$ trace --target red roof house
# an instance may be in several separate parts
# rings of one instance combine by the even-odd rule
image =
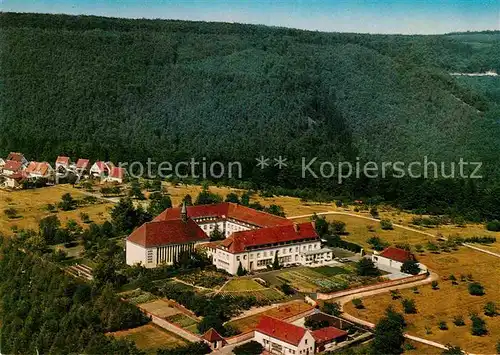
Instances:
[[[330,344],[334,345],[335,344],[344,341],[349,337],[347,332],[331,326],[322,328],[311,332],[315,340],[316,348],[316,352],[324,351],[326,347]]]
[[[258,229],[236,232],[222,242],[219,247],[233,254],[242,252],[249,250],[284,242],[291,242],[319,240],[319,236],[311,222],[306,222],[304,223],[278,226],[274,227]]]
[[[78,159],[76,165],[76,169],[79,170],[79,171],[88,169],[89,164],[89,160],[87,159]]]
[[[4,173],[9,174],[15,173],[21,170],[23,166],[21,162],[12,160],[6,160],[3,169]]]
[[[262,343],[267,351],[268,350],[273,347],[273,344],[279,344],[279,342],[283,342],[293,346],[301,352],[302,348],[314,350],[314,339],[311,334],[307,329],[291,324],[279,319],[268,316],[262,316],[255,330],[255,340]],[[313,350],[308,353],[312,354]]]
[[[30,162],[25,170],[25,173],[30,177],[41,177],[45,178],[50,177],[51,174],[53,170],[49,163],[45,162]]]
[[[92,166],[90,170],[90,173],[95,176],[101,176],[109,173],[109,168],[107,164],[105,162],[101,161],[96,161]]]
[[[208,342],[212,350],[219,349],[226,345],[227,343],[223,337],[213,328],[211,328],[204,334],[203,334],[201,338]]]
[[[119,182],[119,183],[123,182],[124,176],[125,178],[125,173],[126,173],[124,168],[114,167],[112,167],[109,172],[108,178],[107,179],[108,181],[112,181]]]
[[[393,260],[398,262],[403,263],[408,260],[415,260],[415,256],[410,252],[406,250],[398,248],[393,247],[389,247],[385,249],[377,256]]]
[[[237,204],[228,202],[213,204],[208,205],[188,206],[187,211],[188,215],[195,220],[202,218],[205,219],[232,219],[240,221],[256,227],[269,227],[281,225],[292,225],[293,222],[285,218],[274,215]],[[181,210],[180,206],[179,208],[169,208],[156,217],[155,220],[166,220],[179,218]]]
[[[15,152],[11,152],[8,156],[6,160],[8,161],[9,160],[18,162],[22,164],[23,165],[27,164],[27,160],[22,153]]]
[[[176,220],[160,221],[154,221],[145,223],[135,230],[128,236],[127,241],[141,246],[144,248],[149,248],[163,246],[171,244],[181,244],[193,242],[204,242],[210,240],[199,226],[191,219],[187,219],[185,222],[181,219]]]
[[[58,156],[55,164],[56,168],[60,166],[67,167],[65,168],[69,167],[70,163],[70,158],[65,156]]]

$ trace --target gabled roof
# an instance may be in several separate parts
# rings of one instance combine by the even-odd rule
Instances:
[[[323,328],[313,331],[312,330],[312,335],[317,343],[322,343],[329,342],[338,338],[343,337],[348,335],[348,333],[347,332],[331,326]]]
[[[79,169],[85,169],[87,168],[89,164],[89,160],[87,159],[78,159],[77,163],[76,164],[76,168]]]
[[[23,162],[25,159],[24,155],[22,153],[16,152],[11,152],[8,156],[6,160],[9,160],[19,162]]]
[[[232,253],[240,253],[251,247],[257,247],[266,245],[291,241],[318,239],[320,239],[312,223],[310,222],[303,223],[259,229],[236,232],[222,242],[219,247],[222,247]]]
[[[146,248],[171,244],[177,244],[201,241],[208,241],[209,238],[203,231],[193,220],[189,219],[185,222],[180,219],[176,220],[160,221],[154,221],[145,223],[135,230],[127,237],[127,241],[129,241],[142,246]]]
[[[188,206],[187,211],[188,216],[195,219],[204,217],[221,218],[230,218],[244,222],[259,227],[268,227],[280,225],[292,225],[293,222],[285,218],[277,216],[234,203],[224,202],[225,203],[212,204],[208,205]],[[169,208],[156,217],[155,220],[165,220],[179,218],[181,207],[177,208]]]
[[[385,249],[378,255],[392,260],[394,260],[402,263],[408,260],[415,260],[415,259],[414,255],[410,252],[403,249],[401,249],[393,247],[389,247]]]
[[[114,167],[110,169],[109,177],[120,179],[123,179],[125,175],[125,169],[123,168]]]
[[[70,161],[70,158],[65,156],[58,156],[56,160],[56,164],[67,165],[69,165]]]
[[[34,174],[44,176],[52,169],[49,163],[45,162],[30,162],[25,170],[26,174]]]
[[[20,170],[22,166],[22,163],[18,161],[11,160],[7,160],[6,162],[5,160],[4,171],[6,170],[16,172]]]
[[[274,338],[288,343],[293,345],[298,346],[307,331],[306,329],[283,321],[272,317],[266,316],[262,316],[255,330],[259,332]]]
[[[223,337],[213,328],[210,328],[206,333],[202,335],[202,338],[208,341],[209,342],[225,341]]]
[[[106,163],[102,161],[98,161],[93,164],[99,169],[99,171],[103,172],[108,171],[108,167]]]

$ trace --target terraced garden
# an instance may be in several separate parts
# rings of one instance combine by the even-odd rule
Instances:
[[[219,272],[215,271],[207,270],[201,270],[196,272],[186,274],[178,276],[177,278],[192,285],[207,288],[217,288],[222,285],[228,280],[228,276]]]
[[[197,320],[182,313],[178,313],[165,318],[166,320],[179,326],[196,334],[200,334],[199,333],[197,326],[199,322]]]

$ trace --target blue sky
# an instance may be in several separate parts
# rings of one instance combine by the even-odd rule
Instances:
[[[500,29],[500,0],[356,0],[207,0],[22,0],[0,0],[0,8],[5,11],[80,14],[88,14],[117,17],[178,19],[251,23],[325,31],[383,33],[417,33],[424,34],[471,30]]]

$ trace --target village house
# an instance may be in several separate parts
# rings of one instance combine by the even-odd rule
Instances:
[[[46,162],[37,162],[32,161],[28,165],[25,170],[25,174],[30,178],[42,178],[49,179],[53,176],[54,172],[54,170],[50,164]]]
[[[27,166],[28,165],[28,161],[24,156],[22,153],[15,152],[11,152],[8,156],[6,160],[7,161],[13,161],[21,163],[21,164],[23,168]]]
[[[102,161],[98,161],[94,163],[90,169],[90,174],[94,177],[99,177],[103,178],[109,174],[110,169],[107,163]]]
[[[0,173],[1,175],[3,171],[3,167],[5,166],[5,160],[1,158],[0,159]]]
[[[74,170],[77,175],[81,176],[87,174],[89,169],[90,161],[87,159],[78,159],[74,167]]]
[[[388,247],[379,253],[375,251],[371,258],[372,260],[377,267],[382,270],[392,272],[394,268],[400,270],[404,262],[410,260],[416,260],[415,256],[409,251],[402,249],[394,247]],[[427,270],[425,266],[419,263],[421,269],[421,273]]]
[[[311,332],[306,329],[269,316],[262,316],[254,332],[254,340],[258,342],[263,346],[265,350],[273,354],[294,355],[307,355],[314,354],[315,350],[315,340]]]
[[[3,176],[8,177],[21,172],[24,168],[22,163],[18,161],[10,160],[6,160],[3,169]]]
[[[346,331],[336,328],[332,326],[327,326],[329,327],[322,328],[312,331],[312,335],[315,340],[315,350],[317,353],[327,351],[331,349],[340,343],[348,339],[348,334]]]
[[[70,171],[71,163],[70,158],[65,156],[58,156],[55,163],[55,170],[58,175],[64,175],[66,174],[69,169]]]
[[[105,179],[104,181],[111,182],[123,183],[126,173],[126,172],[124,168],[116,167],[112,167],[109,172],[109,174]]]
[[[203,334],[201,338],[207,342],[212,350],[216,350],[220,349],[226,345],[227,343],[223,337],[213,328],[211,328],[204,334]]]

